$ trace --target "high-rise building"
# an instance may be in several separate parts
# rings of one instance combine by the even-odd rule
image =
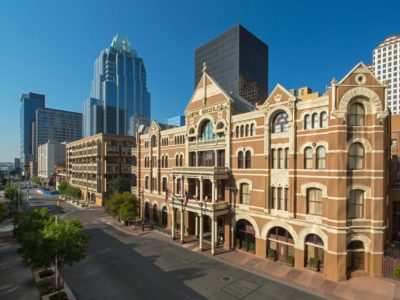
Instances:
[[[241,25],[237,25],[195,50],[195,88],[202,76],[203,63],[207,64],[207,72],[221,84],[223,88],[236,94],[241,96],[250,102],[255,103],[259,103],[266,99],[268,92],[268,46]]]
[[[394,35],[387,38],[377,47],[373,51],[373,68],[374,72],[378,79],[382,81],[387,81],[388,87],[388,98],[388,106],[390,109],[392,114],[400,114],[400,35]]]
[[[20,151],[21,167],[24,175],[29,175],[29,164],[34,158],[34,144],[32,143],[34,140],[32,133],[35,130],[31,127],[33,126],[36,115],[36,109],[45,107],[45,95],[33,93],[30,93],[22,95],[20,100],[21,104],[20,109]]]
[[[36,110],[35,125],[35,139],[34,143],[35,147],[34,154],[37,159],[36,151],[39,146],[48,142],[49,140],[61,143],[62,142],[71,142],[82,138],[82,114],[80,113],[48,108],[41,108]]]
[[[66,142],[60,143],[53,141],[48,141],[47,143],[43,144],[38,147],[38,163],[37,161],[38,175],[39,177],[49,179],[54,172],[56,167],[65,167],[66,157]]]
[[[165,120],[165,124],[167,125],[174,126],[184,126],[185,124],[185,115],[177,115],[179,116],[172,117]]]
[[[127,39],[123,39],[116,35],[113,39],[110,47],[104,49],[96,60],[94,66],[94,74],[90,98],[86,100],[83,107],[84,117],[84,136],[90,136],[101,132],[113,134],[126,135],[134,135],[137,129],[140,124],[148,124],[151,116],[150,107],[150,94],[147,88],[147,79],[145,67],[142,58],[140,58]]]

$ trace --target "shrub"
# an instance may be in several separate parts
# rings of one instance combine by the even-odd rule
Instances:
[[[268,249],[268,257],[271,258],[276,258],[276,250],[272,249]]]
[[[394,268],[393,273],[394,277],[398,279],[400,279],[400,264],[397,264]]]
[[[242,248],[245,248],[243,249],[248,250],[248,243],[249,245],[248,241],[243,240],[242,243]]]
[[[240,248],[241,246],[241,240],[238,238],[236,238],[235,241],[236,246]]]
[[[286,258],[286,262],[291,265],[294,265],[294,257],[290,255],[289,254]]]

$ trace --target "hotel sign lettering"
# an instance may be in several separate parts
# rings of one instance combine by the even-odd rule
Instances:
[[[198,116],[215,112],[218,112],[223,110],[227,108],[227,105],[222,104],[202,109],[201,110],[193,111],[187,114],[188,119],[189,118]]]

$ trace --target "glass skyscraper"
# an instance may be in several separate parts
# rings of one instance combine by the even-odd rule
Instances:
[[[203,74],[202,70],[204,61],[207,66],[207,73],[216,79],[223,88],[236,94],[255,104],[260,103],[266,100],[268,92],[268,46],[241,25],[237,25],[195,50],[195,88]]]
[[[125,135],[134,135],[137,129],[140,124],[149,124],[151,116],[150,107],[151,101],[146,82],[146,72],[143,61],[132,47],[129,41],[116,35],[113,39],[110,47],[104,49],[96,60],[94,66],[94,77],[92,83],[90,98],[86,100],[83,106],[83,133],[85,137],[93,135],[101,132],[106,133]]]
[[[35,126],[36,110],[45,107],[45,95],[33,93],[22,94],[20,101],[21,102],[20,111],[20,152],[21,166],[25,175],[29,168],[29,163],[34,160],[35,144],[35,137],[34,139],[35,131]]]

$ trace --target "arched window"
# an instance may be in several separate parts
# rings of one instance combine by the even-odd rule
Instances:
[[[240,134],[239,130],[239,126],[236,126],[236,138],[238,138]]]
[[[348,207],[348,218],[352,219],[355,218],[363,218],[364,202],[364,192],[363,190],[355,189],[356,190],[351,190],[349,194]]]
[[[250,135],[253,136],[255,135],[255,127],[253,123],[250,125]]]
[[[327,126],[327,113],[325,112],[321,112],[320,117],[320,127],[322,128],[326,128]]]
[[[239,169],[243,168],[243,153],[241,150],[238,154],[238,167]]]
[[[322,215],[322,192],[320,189],[314,188],[310,188],[308,189],[307,190],[307,213],[309,214],[318,215]]]
[[[320,145],[317,149],[316,153],[317,157],[317,169],[325,169],[326,165],[326,154],[325,147],[321,146]]]
[[[248,149],[245,153],[245,168],[247,169],[251,168],[251,153]]]
[[[319,123],[318,114],[316,113],[315,112],[312,116],[312,128],[318,128]]]
[[[147,175],[145,178],[145,189],[149,189],[149,178]]]
[[[178,166],[179,166],[179,156],[177,153],[176,158],[175,165]]]
[[[204,122],[201,129],[201,139],[204,140],[208,140],[216,138],[213,132],[213,126],[210,120],[208,120]]]
[[[183,155],[180,155],[180,166],[183,166]]]
[[[243,137],[244,135],[244,125],[241,125],[240,128],[240,137]]]
[[[245,127],[245,135],[246,137],[249,136],[249,124],[246,124]]]
[[[240,204],[249,204],[249,184],[245,183],[241,183],[240,186]]]
[[[307,114],[306,116],[305,114],[304,121],[304,129],[306,129],[306,130],[311,128],[311,119],[309,114]]]
[[[132,165],[135,166],[137,165],[137,160],[136,156],[133,156],[132,159]]]
[[[364,161],[364,148],[362,144],[358,142],[357,143],[353,143],[350,148],[349,155],[349,168],[352,169],[363,169]]]
[[[363,105],[360,103],[353,103],[350,107],[349,118],[348,122],[350,126],[360,126],[364,125],[364,121],[365,111]]]
[[[161,167],[164,168],[164,156],[162,156],[161,159]]]
[[[347,247],[348,256],[347,257],[347,268],[349,271],[364,270],[365,249],[364,245],[365,244],[361,241],[356,240],[349,243]]]
[[[272,130],[273,128],[273,133],[286,132],[288,131],[288,116],[286,112],[279,112],[275,117],[273,121],[273,123]]]
[[[165,192],[166,192],[167,188],[167,179],[168,178],[164,177],[162,179],[162,191]]]
[[[165,156],[165,160],[164,164],[165,168],[168,168],[168,156]]]
[[[313,157],[312,149],[311,147],[307,147],[304,151],[304,168],[307,169],[312,169],[313,165],[313,161],[312,163]]]
[[[154,134],[151,139],[151,147],[156,147],[157,145],[156,137]]]

